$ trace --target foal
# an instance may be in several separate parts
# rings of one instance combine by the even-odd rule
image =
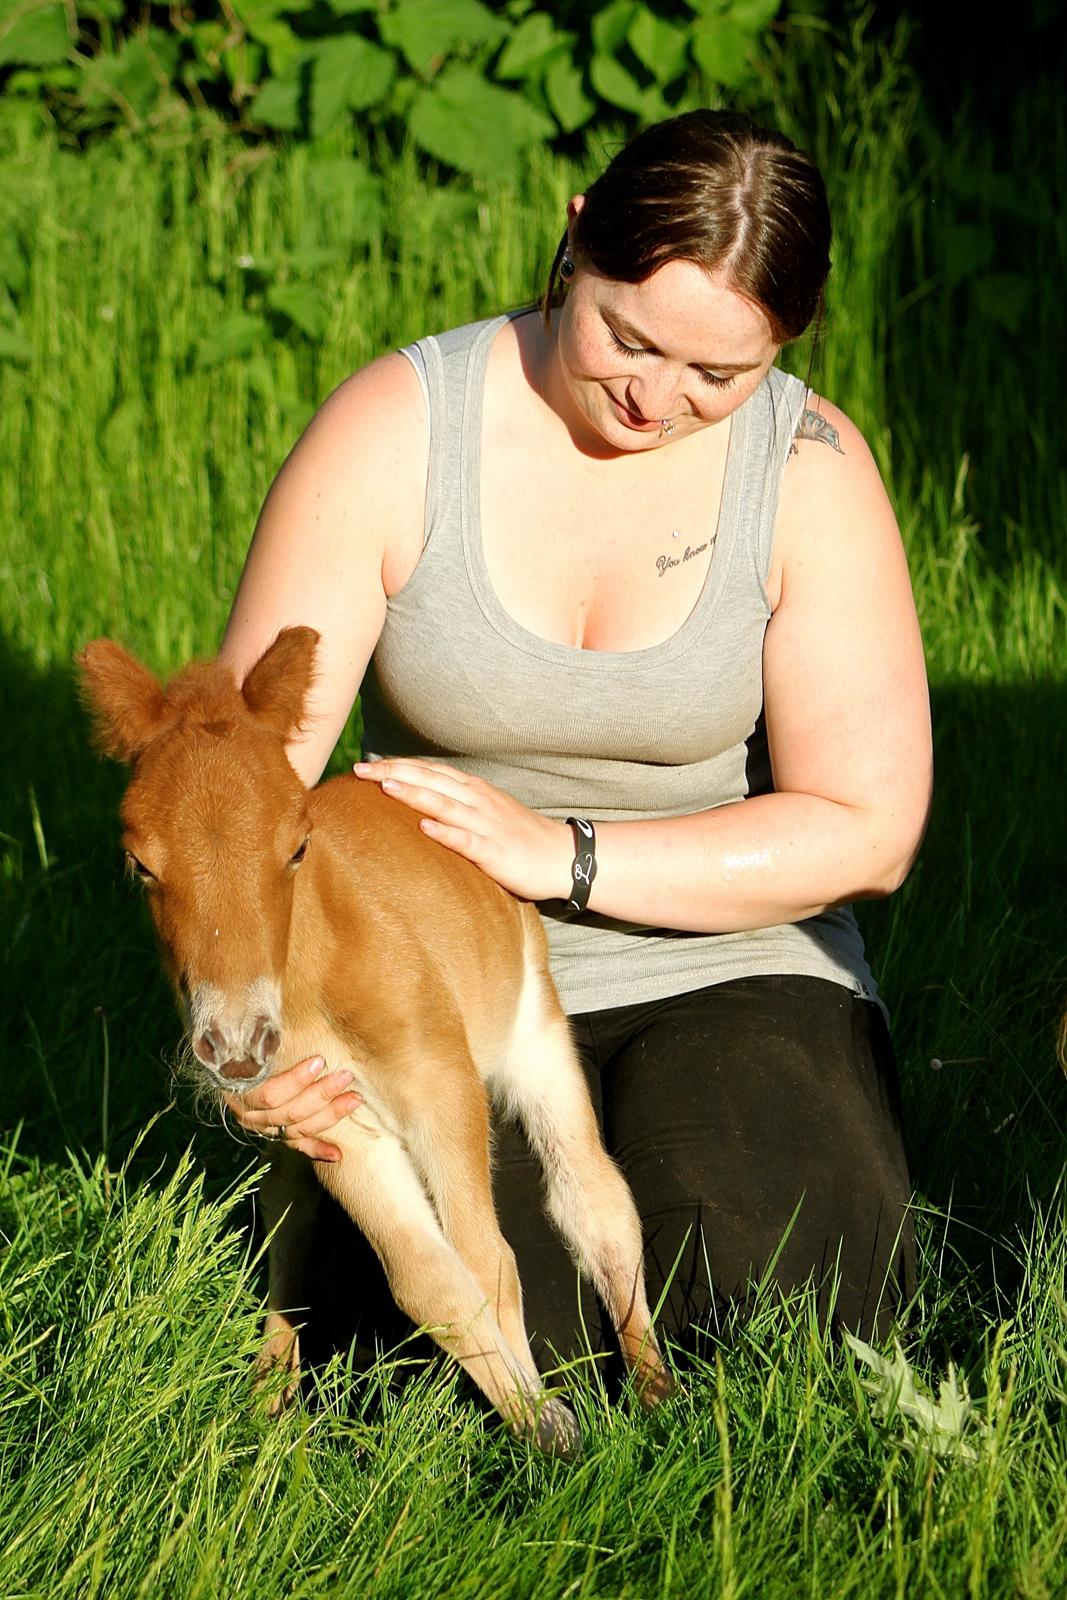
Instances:
[[[498,1226],[491,1195],[488,1097],[519,1117],[544,1169],[548,1211],[609,1310],[642,1399],[651,1405],[670,1392],[643,1289],[641,1228],[628,1187],[602,1147],[587,1089],[548,970],[545,940],[535,907],[515,899],[473,865],[423,835],[413,812],[350,776],[306,791],[286,759],[285,744],[300,728],[318,634],[307,628],[288,628],[263,655],[240,687],[217,661],[186,668],[166,688],[115,643],[96,640],[78,660],[102,748],[134,769],[122,806],[123,840],[132,869],[144,881],[165,964],[177,991],[202,1081],[217,1091],[242,1092],[314,1053],[351,1070],[364,1103],[329,1134],[344,1159],[319,1166],[275,1144],[260,1196],[271,1239],[267,1336],[261,1367],[287,1367],[291,1395],[299,1378],[299,1340],[289,1312],[301,1301],[300,1274],[314,1217],[317,1180],[339,1200],[379,1254],[397,1305],[459,1362],[512,1428],[549,1453],[569,1454],[578,1445],[577,1422],[562,1402],[547,1398],[527,1342],[514,1257]]]

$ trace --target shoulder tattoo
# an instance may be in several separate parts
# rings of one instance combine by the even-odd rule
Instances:
[[[815,440],[823,442],[832,447],[837,453],[845,454],[840,444],[838,430],[821,413],[805,407],[795,431],[790,453],[796,453],[797,440]]]

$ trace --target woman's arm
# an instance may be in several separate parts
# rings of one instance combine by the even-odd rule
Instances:
[[[282,627],[298,623],[316,628],[320,635],[307,729],[289,748],[290,760],[305,784],[317,782],[351,709],[384,621],[386,598],[417,560],[422,538],[427,446],[425,410],[416,375],[405,357],[393,353],[370,364],[340,386],[322,406],[280,470],[260,515],[219,654],[241,679]]]
[[[287,752],[296,771],[309,786],[318,780],[351,709],[384,620],[387,595],[398,589],[417,561],[422,542],[427,456],[427,424],[418,379],[406,358],[396,354],[381,358],[346,381],[323,405],[281,469],[261,512],[220,651],[240,681],[283,626],[303,623],[319,630],[317,669],[306,730]],[[341,1151],[321,1137],[362,1102],[348,1087],[352,1075],[314,1059],[272,1077],[249,1094],[227,1096],[227,1106],[246,1131],[272,1138],[283,1128],[286,1143],[314,1160],[339,1161]]]
[[[823,403],[821,413],[837,429],[841,452],[817,438],[803,441],[787,466],[776,533],[771,601],[774,607],[764,646],[765,713],[776,793],[663,822],[605,823],[597,828],[598,873],[589,901],[590,909],[615,918],[687,930],[723,933],[798,921],[845,900],[885,895],[898,886],[914,858],[925,827],[931,788],[931,749],[928,704],[920,636],[899,532],[873,460],[859,432],[837,409]],[[534,899],[565,897],[570,891],[571,834],[565,825],[534,814],[489,785],[432,763],[386,762],[364,775],[400,786],[390,792],[427,814],[426,831],[472,859],[516,893]]]

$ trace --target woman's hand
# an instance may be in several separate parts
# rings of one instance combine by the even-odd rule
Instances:
[[[566,823],[543,816],[482,779],[440,762],[401,757],[357,764],[354,770],[358,777],[379,783],[383,791],[422,814],[421,829],[429,836],[476,864],[489,876],[518,897],[533,901],[567,897],[571,889],[570,867],[574,851],[572,834]]]
[[[283,1138],[288,1146],[315,1160],[334,1162],[341,1161],[341,1151],[317,1136],[339,1123],[362,1103],[361,1095],[348,1089],[353,1075],[347,1069],[326,1073],[324,1060],[315,1057],[270,1077],[248,1094],[225,1096],[225,1105],[246,1132],[267,1139]]]

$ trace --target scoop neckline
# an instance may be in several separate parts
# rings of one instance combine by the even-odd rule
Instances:
[[[707,628],[725,587],[737,531],[750,429],[750,395],[732,415],[711,559],[704,582],[687,617],[669,637],[648,646],[623,651],[601,651],[552,641],[521,625],[504,606],[493,587],[484,553],[481,514],[481,473],[485,378],[493,342],[504,326],[529,312],[527,307],[489,320],[470,346],[462,416],[462,457],[467,463],[461,498],[461,530],[464,555],[472,591],[487,623],[512,646],[542,660],[598,672],[650,666],[685,652]]]

